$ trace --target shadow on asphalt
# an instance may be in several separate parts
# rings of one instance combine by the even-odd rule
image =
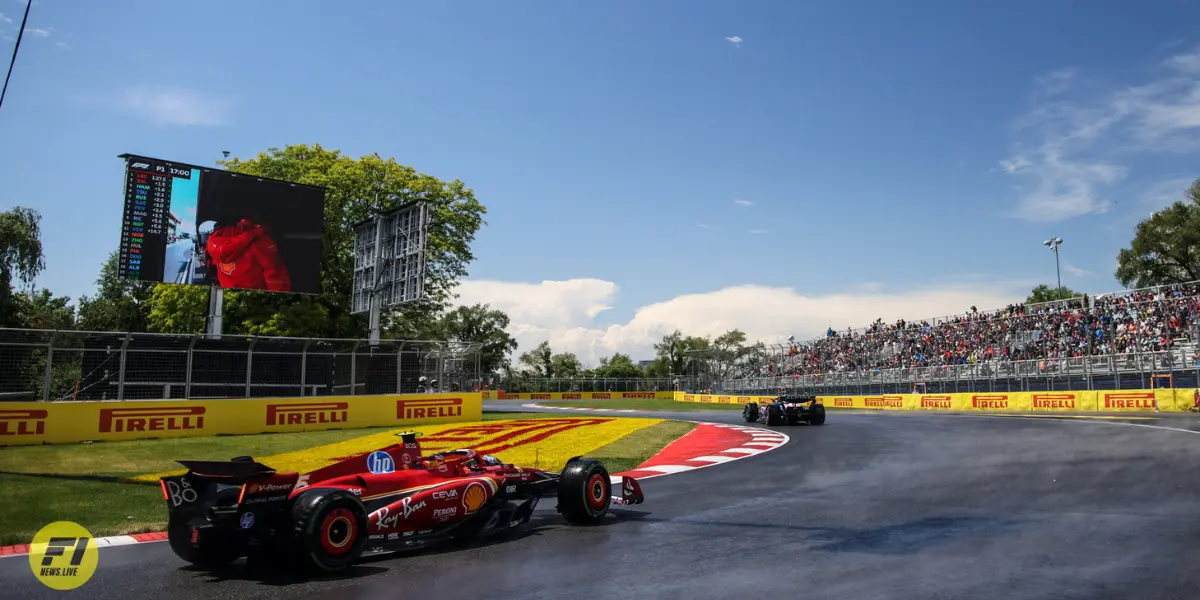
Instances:
[[[733,522],[701,520],[683,518],[675,519],[643,518],[645,522],[679,525],[692,525],[716,529],[787,531],[801,534],[792,540],[812,543],[811,550],[835,553],[845,552],[890,555],[905,555],[914,553],[939,543],[995,533],[1018,524],[1016,520],[993,519],[969,517],[935,517],[910,522],[863,529],[836,527],[822,527],[773,523]]]
[[[269,586],[287,586],[299,583],[323,581],[355,580],[385,573],[391,569],[375,564],[408,556],[435,556],[505,544],[529,537],[540,536],[543,532],[563,527],[578,527],[592,529],[602,529],[626,522],[640,520],[652,513],[630,510],[611,510],[609,514],[617,518],[608,518],[596,525],[576,526],[567,525],[558,514],[535,515],[529,523],[498,535],[484,539],[452,540],[432,542],[427,545],[388,553],[365,556],[354,565],[335,575],[315,576],[298,573],[282,565],[270,564],[248,564],[244,558],[223,567],[206,569],[189,565],[178,568],[182,572],[196,573],[196,578],[211,583],[227,581],[247,581]]]

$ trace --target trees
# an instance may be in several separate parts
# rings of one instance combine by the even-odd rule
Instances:
[[[1042,284],[1033,288],[1030,295],[1025,300],[1025,304],[1036,304],[1081,297],[1083,294],[1069,289],[1065,287],[1060,288]]]
[[[479,363],[480,371],[484,374],[496,373],[508,362],[508,355],[517,348],[517,343],[508,333],[506,329],[510,322],[509,317],[503,311],[491,309],[489,305],[477,304],[472,306],[460,306],[444,314],[437,322],[434,333],[434,338],[462,342],[472,342],[481,344]]]
[[[598,378],[622,378],[629,379],[642,377],[643,373],[640,367],[634,363],[629,355],[617,352],[611,357],[600,358],[600,366],[592,371],[592,376]]]
[[[91,331],[125,331],[140,332],[148,330],[151,307],[150,301],[155,284],[120,278],[118,274],[119,253],[114,251],[108,257],[102,266],[96,282],[97,292],[94,297],[83,296],[79,299],[78,320],[80,329]]]
[[[526,368],[520,374],[528,377],[547,378],[569,378],[578,376],[581,370],[581,364],[577,356],[571,352],[554,354],[548,341],[543,341],[536,348],[521,354],[518,358],[518,363]]]
[[[656,359],[646,368],[646,376],[663,377],[677,376],[689,373],[697,363],[698,356],[695,352],[709,349],[709,339],[693,336],[684,336],[681,331],[677,330],[664,336],[659,344],[655,344]]]
[[[1114,276],[1126,287],[1148,287],[1200,280],[1200,179],[1196,179],[1187,190],[1188,199],[1179,201],[1155,213],[1138,224],[1130,247],[1120,250],[1117,257],[1118,265]]]
[[[41,216],[37,211],[22,207],[16,207],[8,211],[0,213],[0,327],[23,327],[21,301],[13,287],[14,277],[25,286],[30,286],[45,266],[40,233]]]

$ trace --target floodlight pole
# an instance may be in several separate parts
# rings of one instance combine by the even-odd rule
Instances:
[[[206,326],[206,336],[210,339],[221,339],[223,330],[223,306],[224,288],[215,285],[210,280],[209,285],[209,308]],[[223,157],[227,158],[229,155],[229,151],[222,151]]]
[[[379,344],[381,333],[381,307],[382,303],[379,292],[379,283],[382,277],[383,261],[383,250],[382,245],[384,237],[383,232],[385,219],[376,213],[375,218],[375,242],[373,264],[373,279],[369,296],[369,345],[374,348]]]
[[[223,328],[223,306],[224,288],[216,286],[209,287],[209,309],[208,320],[206,328],[206,336],[210,339],[221,339]]]

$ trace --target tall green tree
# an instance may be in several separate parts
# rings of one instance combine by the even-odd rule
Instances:
[[[695,336],[684,336],[681,331],[676,330],[664,336],[660,343],[654,345],[656,356],[654,362],[649,365],[646,370],[646,376],[662,377],[677,376],[689,374],[698,365],[697,361],[699,357],[698,352],[709,348],[709,339]]]
[[[629,355],[617,352],[612,357],[602,357],[600,360],[600,366],[592,371],[592,376],[600,378],[635,378],[642,377],[643,373],[640,367],[634,363]]]
[[[748,344],[746,334],[740,330],[735,329],[727,331],[713,339],[704,354],[705,372],[719,379],[729,378],[741,366],[761,358],[764,350],[762,343]]]
[[[524,367],[522,374],[529,377],[548,378],[568,378],[577,377],[582,369],[578,357],[572,353],[554,353],[548,341],[543,341],[536,348],[521,354],[518,358],[518,363]]]
[[[14,279],[21,284],[23,288],[30,288],[38,275],[45,267],[40,231],[41,214],[34,210],[22,207],[16,207],[8,211],[0,212],[0,327],[24,327],[18,290],[14,288]]]
[[[80,330],[89,331],[122,331],[143,332],[148,330],[152,294],[156,284],[121,278],[118,274],[119,253],[114,251],[108,257],[102,266],[96,282],[97,290],[94,296],[84,296],[79,299],[78,316]]]
[[[1064,300],[1081,297],[1083,294],[1064,287],[1060,288],[1043,284],[1033,287],[1030,294],[1025,301],[1026,304],[1034,304],[1050,302],[1058,300]]]
[[[1155,213],[1138,224],[1130,246],[1119,251],[1115,277],[1126,287],[1148,287],[1200,280],[1200,179],[1196,179],[1186,192],[1187,199],[1179,201]]]
[[[453,341],[482,344],[479,354],[479,367],[483,374],[497,373],[509,359],[510,354],[517,348],[517,342],[506,332],[510,322],[508,315],[485,304],[478,304],[471,306],[460,306],[446,313],[438,320],[436,329],[431,337]]]
[[[373,209],[387,210],[415,200],[426,201],[430,214],[427,250],[426,299],[383,314],[385,330],[394,335],[429,327],[450,304],[457,281],[468,274],[467,265],[474,259],[471,247],[487,209],[475,199],[474,193],[459,180],[444,181],[375,154],[355,159],[317,145],[295,145],[271,149],[248,159],[234,158],[221,163],[228,171],[326,187],[320,294],[315,296],[232,290],[225,293],[224,328],[228,333],[264,335],[359,337],[366,335],[366,316],[350,314],[353,277],[353,225],[367,218]],[[159,284],[153,291],[150,328],[157,331],[202,332],[207,305],[207,288]]]

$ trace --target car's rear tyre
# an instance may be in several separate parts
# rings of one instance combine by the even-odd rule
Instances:
[[[326,489],[317,489],[302,494],[295,499],[292,510],[294,539],[299,567],[326,573],[335,573],[348,567],[361,555],[368,536],[368,518],[360,499],[344,490]]]
[[[607,469],[597,460],[578,460],[567,464],[560,477],[558,488],[558,510],[569,523],[587,525],[600,523],[606,515],[611,502],[611,483]]]
[[[816,403],[810,411],[810,415],[808,419],[808,424],[813,425],[822,425],[825,423],[826,413],[825,408],[822,404]]]
[[[746,422],[756,422],[759,416],[759,405],[756,403],[748,403],[744,408],[743,417]]]
[[[201,567],[211,568],[226,565],[240,558],[244,553],[244,546],[240,541],[222,533],[219,529],[208,527],[198,528],[193,526],[189,520],[181,517],[169,516],[167,529],[169,546],[178,557],[185,561]]]
[[[784,421],[783,410],[781,406],[774,404],[767,406],[767,425],[772,426],[781,425]]]

